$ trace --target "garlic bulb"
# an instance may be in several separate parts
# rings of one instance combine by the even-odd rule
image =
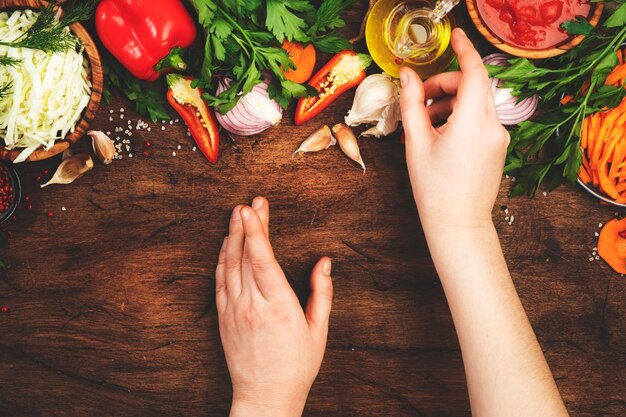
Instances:
[[[92,140],[93,149],[95,154],[103,163],[108,165],[112,162],[115,155],[115,146],[113,142],[104,132],[100,131],[89,131],[87,135],[91,136]]]
[[[360,164],[364,172],[366,171],[365,165],[360,153],[357,139],[351,128],[344,124],[337,124],[331,129],[342,151],[352,160]]]
[[[86,154],[80,154],[69,157],[60,164],[52,178],[45,184],[41,185],[41,188],[54,184],[69,184],[82,176],[87,172],[93,169],[94,165],[92,157]]]
[[[294,153],[292,156],[292,158],[297,154],[301,154],[309,152],[318,152],[327,149],[332,146],[336,145],[337,141],[332,135],[329,127],[325,125],[319,129],[306,139]]]
[[[363,124],[375,124],[376,126],[364,132],[361,136],[373,136],[378,138],[389,135],[396,131],[401,120],[400,101],[400,86],[398,81],[385,73],[369,75],[358,87],[352,107],[345,119],[345,123],[349,126],[357,126]]]

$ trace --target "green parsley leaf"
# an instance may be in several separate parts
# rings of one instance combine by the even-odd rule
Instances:
[[[626,25],[626,4],[622,4],[615,12],[614,11],[605,22],[603,27],[609,28],[613,28],[620,27]]]
[[[581,16],[577,16],[574,20],[569,20],[561,24],[561,28],[565,29],[569,34],[576,35],[589,35],[595,31],[595,28],[590,24],[588,20]]]
[[[353,48],[352,44],[347,40],[334,31],[320,36],[314,36],[311,40],[314,45],[320,52],[327,53],[337,53],[344,50],[352,50]]]
[[[267,28],[273,33],[279,43],[281,44],[286,37],[289,41],[308,42],[309,38],[304,29],[307,25],[306,21],[302,18],[295,15],[292,11],[303,12],[310,12],[314,9],[308,0],[293,0],[286,2],[279,0],[267,0],[266,3],[267,10],[266,23]]]

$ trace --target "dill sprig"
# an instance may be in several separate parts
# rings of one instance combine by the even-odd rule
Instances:
[[[54,0],[41,9],[33,25],[23,34],[18,38],[10,42],[6,42],[0,41],[0,45],[18,48],[24,48],[37,49],[52,52],[66,52],[75,48],[80,44],[80,40],[67,30],[68,26],[79,21],[87,20],[92,16],[97,2],[94,0],[83,1],[79,0],[70,0],[64,6],[64,15],[57,21],[57,13],[55,9],[57,5]]]
[[[0,66],[10,66],[14,67],[23,61],[21,59],[5,56],[0,56]]]
[[[8,95],[10,94],[13,84],[14,83],[10,82],[3,86],[0,86],[0,99],[2,99]]]

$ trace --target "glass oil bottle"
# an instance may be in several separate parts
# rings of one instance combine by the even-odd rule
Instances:
[[[460,1],[443,0],[438,2],[434,0],[379,0],[372,9],[369,15],[366,27],[366,41],[371,56],[381,69],[394,77],[398,77],[400,68],[404,66],[411,67],[424,79],[443,71],[454,61],[454,54],[450,45],[451,32],[454,25],[453,15],[447,13]]]

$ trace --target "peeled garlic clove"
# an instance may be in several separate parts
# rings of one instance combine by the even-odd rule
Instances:
[[[113,160],[115,153],[115,146],[113,142],[104,132],[100,131],[89,131],[88,134],[92,139],[93,149],[96,156],[105,164],[110,164]]]
[[[345,124],[336,124],[332,129],[333,134],[337,141],[342,151],[352,160],[360,164],[365,173],[366,168],[360,153],[357,139],[352,129]]]
[[[70,184],[82,176],[87,172],[93,169],[94,165],[92,157],[86,154],[79,154],[70,157],[61,163],[57,169],[53,177],[45,184],[41,185],[41,188],[54,184]]]
[[[329,127],[325,125],[319,129],[306,139],[300,146],[298,150],[296,150],[292,156],[292,159],[297,153],[318,152],[327,149],[331,146],[335,146],[337,142],[332,135]]]

